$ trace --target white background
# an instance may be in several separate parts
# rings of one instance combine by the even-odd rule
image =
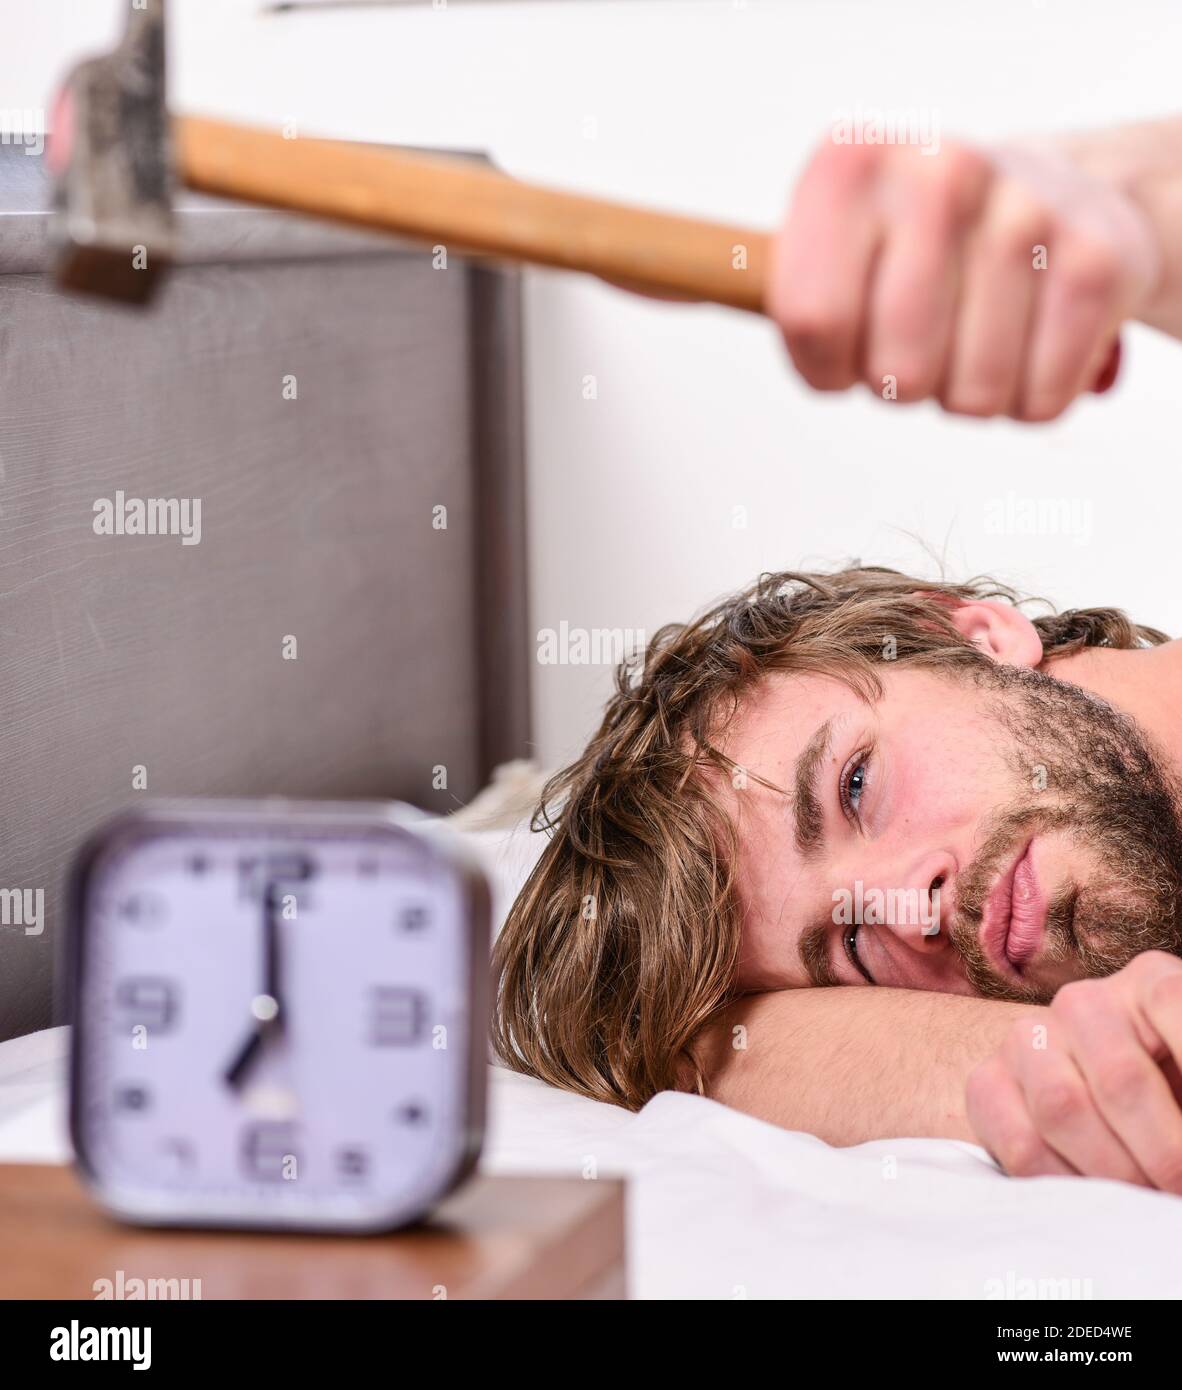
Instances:
[[[769,569],[824,564],[853,557],[932,570],[935,554],[952,578],[983,570],[1065,605],[1113,603],[1170,632],[1182,632],[1175,542],[1182,349],[1145,330],[1129,333],[1121,386],[1048,428],[949,420],[933,408],[889,406],[867,396],[814,397],[788,373],[776,332],[763,320],[721,310],[647,303],[581,277],[535,272],[526,281],[533,625],[655,629]],[[273,14],[257,0],[179,0],[171,33],[175,106],[343,137],[484,149],[514,175],[734,221],[773,225],[811,145],[853,107],[935,111],[942,135],[985,142],[1029,130],[1069,129],[1169,113],[1177,107],[1182,14],[1174,0],[994,0],[988,4],[853,0],[618,0],[490,0]],[[127,0],[0,0],[0,109],[42,107],[69,59],[114,37]],[[536,667],[538,756],[551,763],[577,751],[609,686],[605,667]],[[991,503],[1060,498],[1091,522],[1080,535],[993,534]],[[597,378],[598,399],[584,400],[584,376]],[[733,527],[734,507],[747,508],[747,529]]]

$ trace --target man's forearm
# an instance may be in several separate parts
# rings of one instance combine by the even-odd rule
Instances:
[[[1139,205],[1154,227],[1162,260],[1161,275],[1158,285],[1141,317],[1144,322],[1182,339],[1182,118],[1172,118],[1065,137],[1053,142],[1085,172],[1118,186]]]
[[[974,1140],[965,1111],[965,1084],[972,1069],[996,1051],[1016,1016],[1042,1014],[1045,1010],[974,998],[911,990],[830,988],[783,991],[745,997],[700,1037],[696,1052],[707,1078],[707,1094],[742,1111],[787,1128],[806,1131],[838,1146],[891,1137],[944,1137]]]

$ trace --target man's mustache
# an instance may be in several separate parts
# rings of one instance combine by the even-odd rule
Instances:
[[[985,997],[1024,1003],[1047,1002],[1051,992],[1032,981],[1024,987],[998,973],[979,941],[986,903],[998,881],[1016,861],[1032,838],[1056,832],[1081,832],[1080,818],[1067,807],[1059,806],[1015,807],[994,818],[986,834],[984,845],[967,869],[959,876],[947,936],[962,960],[967,980]],[[1078,942],[1074,930],[1074,913],[1080,890],[1072,883],[1059,889],[1048,904],[1040,963],[1059,962],[1078,954]]]

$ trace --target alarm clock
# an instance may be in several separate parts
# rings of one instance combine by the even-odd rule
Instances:
[[[79,1171],[99,1201],[120,1218],[145,1224],[238,1226],[363,1232],[393,1229],[421,1216],[472,1169],[479,1151],[484,1115],[490,943],[488,884],[460,842],[441,822],[398,804],[264,802],[152,802],[110,820],[79,850],[70,879],[66,974],[72,1033],[69,1122]]]

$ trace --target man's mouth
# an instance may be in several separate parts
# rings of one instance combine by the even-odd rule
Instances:
[[[1014,860],[998,879],[986,900],[980,932],[980,942],[991,963],[1005,975],[1021,974],[1023,967],[1037,954],[1043,939],[1047,915],[1047,903],[1035,873],[1031,857],[1032,840],[1023,846]]]

